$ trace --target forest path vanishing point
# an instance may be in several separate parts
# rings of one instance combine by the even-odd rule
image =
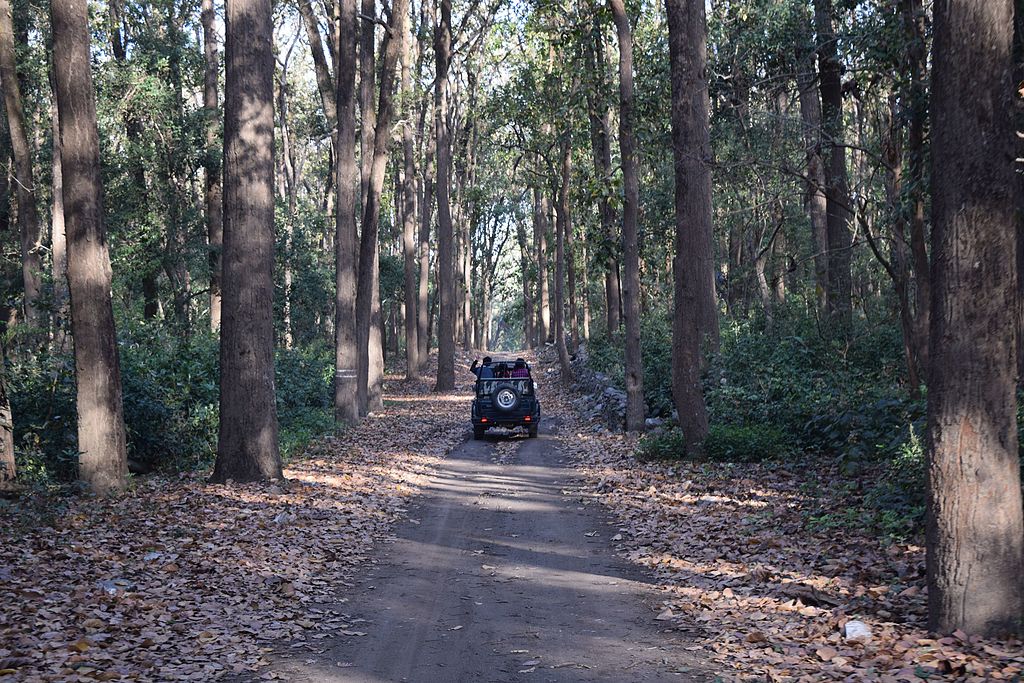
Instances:
[[[314,657],[300,651],[276,656],[271,670],[288,680],[376,683],[384,682],[535,681],[712,681],[686,646],[685,635],[663,631],[664,623],[654,620],[657,599],[642,572],[614,555],[609,538],[616,533],[602,509],[575,494],[574,473],[559,445],[559,416],[546,415],[539,438],[489,436],[483,441],[468,441],[449,454],[409,510],[409,517],[395,528],[392,542],[378,549],[377,560],[343,602],[325,606],[348,618],[353,628],[336,640],[320,642],[326,649]]]

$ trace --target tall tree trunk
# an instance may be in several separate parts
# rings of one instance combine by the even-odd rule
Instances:
[[[910,76],[909,90],[906,95],[909,106],[909,127],[907,143],[910,210],[910,240],[915,286],[915,309],[912,343],[916,361],[921,373],[926,376],[928,369],[928,341],[931,294],[925,211],[926,154],[925,147],[925,130],[928,115],[926,26],[926,17],[921,0],[901,0],[901,10],[907,42],[907,66]]]
[[[274,115],[273,96],[272,9],[270,0],[227,0],[225,18],[224,222],[222,327],[221,332],[220,425],[217,456],[212,482],[264,480],[282,478],[274,379],[273,277],[274,215]]]
[[[372,153],[372,157],[364,157],[364,167],[370,162],[370,173],[364,200],[360,240],[360,263],[357,283],[356,312],[357,337],[360,355],[358,369],[361,412],[378,409],[382,405],[380,392],[383,375],[380,305],[378,280],[379,266],[378,234],[379,230],[380,202],[388,159],[396,68],[399,54],[402,50],[408,10],[408,0],[394,0],[390,24],[384,38],[379,100]],[[374,341],[373,327],[377,330]]]
[[[813,45],[798,48],[797,82],[806,160],[806,188],[805,205],[810,219],[815,280],[815,299],[819,316],[827,316],[829,310],[828,295],[830,290],[828,272],[828,222],[825,172],[822,157],[821,122],[821,103],[817,85],[817,72],[815,67]],[[808,34],[807,41],[812,40]]]
[[[596,14],[592,25],[591,40],[587,42],[586,58],[588,71],[595,75],[597,82],[587,90],[588,111],[590,126],[591,146],[596,176],[603,185],[610,184],[613,175],[610,144],[611,114],[610,107],[599,103],[603,98],[605,81],[604,74],[605,61],[604,48],[600,27]],[[615,212],[606,192],[602,191],[597,202],[602,230],[606,243],[605,276],[606,327],[609,338],[617,334],[621,323],[621,294],[618,255],[619,236],[615,224]]]
[[[435,28],[435,125],[437,141],[437,179],[436,184],[438,220],[438,256],[440,311],[438,330],[438,368],[436,391],[447,391],[454,388],[456,294],[455,287],[453,230],[449,196],[449,188],[451,161],[451,147],[448,126],[448,74],[451,58],[452,31],[451,26],[451,0],[440,0],[440,18]]]
[[[640,431],[644,429],[645,413],[643,391],[643,371],[640,338],[640,285],[638,231],[637,226],[639,187],[635,156],[634,119],[633,54],[632,35],[623,0],[609,0],[619,42],[619,73],[620,115],[619,128],[621,161],[624,183],[623,224],[623,245],[624,271],[623,292],[625,327],[625,382],[627,397],[626,422],[625,426],[628,431]]]
[[[356,226],[357,184],[358,180],[355,156],[356,124],[356,87],[355,82],[357,21],[356,0],[336,0],[338,21],[338,46],[336,52],[338,58],[336,108],[338,117],[337,152],[335,156],[337,199],[335,250],[336,282],[335,315],[335,371],[334,394],[335,421],[340,425],[353,424],[359,420],[359,407],[357,385],[358,346],[356,340],[355,304],[357,257],[358,248]]]
[[[318,23],[310,0],[298,0],[298,7],[303,23],[311,50],[317,87],[327,124],[330,129],[336,131],[337,119],[337,112],[334,87],[330,69],[325,56]],[[336,137],[336,132],[332,137],[332,143]]]
[[[364,207],[372,164],[374,137],[376,129],[376,113],[374,105],[376,69],[375,52],[376,0],[360,0],[359,34],[359,97],[360,119],[360,197]]]
[[[219,61],[213,0],[202,0],[201,18],[203,27],[205,64],[204,77],[204,114],[206,118],[206,153],[204,158],[205,178],[205,201],[208,248],[210,325],[212,331],[219,331],[221,322],[221,252],[223,245],[223,207],[221,153],[217,148],[220,125],[220,114],[218,98],[218,83]]]
[[[53,347],[59,352],[66,351],[69,296],[67,277],[67,250],[62,171],[58,102],[54,94],[51,103],[52,157],[51,162],[52,176],[51,243],[51,276],[53,284],[53,312],[54,316],[53,333]],[[51,68],[51,88],[56,92]]]
[[[983,3],[955,0],[935,5],[932,90],[932,281],[931,360],[928,391],[928,486],[927,561],[930,628],[943,634],[955,629],[981,635],[1020,630],[1024,604],[1024,513],[1022,509],[1015,394],[1016,348],[1013,318],[1017,295],[1015,193],[1014,169],[1005,156],[1013,146],[1011,57],[1013,5],[1009,0],[993,0]]]
[[[673,331],[673,394],[688,453],[700,457],[708,431],[708,417],[700,378],[702,338],[709,330],[704,329],[700,302],[714,295],[714,274],[711,257],[710,231],[712,220],[710,157],[710,134],[708,95],[706,79],[706,24],[704,4],[687,0],[665,0],[668,24],[672,98],[672,129],[675,181],[675,256],[673,264],[674,296]],[[759,278],[764,281],[763,256],[760,261]]]
[[[79,476],[94,492],[103,493],[124,487],[127,473],[126,438],[123,417],[121,376],[111,298],[112,275],[103,219],[99,142],[90,63],[90,35],[86,0],[53,0],[50,4],[53,41],[53,65],[59,114],[68,255],[68,277],[71,296],[72,333],[74,338],[77,393]]]
[[[402,33],[403,51],[402,76],[402,88],[407,110],[403,130],[404,180],[402,188],[402,209],[404,269],[404,287],[406,354],[406,379],[411,380],[418,379],[421,363],[419,354],[417,306],[417,293],[418,281],[417,277],[416,230],[417,199],[414,134],[411,118],[412,113],[411,100],[413,94],[411,74],[411,41],[406,33]]]
[[[36,201],[36,188],[32,160],[32,152],[26,127],[21,90],[17,72],[12,10],[10,0],[0,0],[0,75],[14,160],[14,172],[18,205],[17,216],[20,232],[20,238],[25,320],[31,329],[30,336],[36,338],[43,323],[42,315],[38,308],[41,286],[42,267],[40,250],[41,244],[41,230]]]
[[[833,0],[814,0],[815,21],[818,39],[819,81],[823,123],[826,187],[829,292],[827,296],[832,322],[843,336],[847,334],[852,323],[850,203],[846,165],[846,149],[844,139],[842,83],[836,36],[833,27]]]
[[[534,189],[534,222],[535,240],[537,245],[538,287],[539,306],[538,315],[537,344],[542,345],[553,340],[549,286],[547,244],[549,228],[548,215],[548,201],[543,189],[536,185]]]
[[[565,310],[566,251],[565,247],[568,217],[567,204],[567,187],[571,173],[571,142],[567,134],[561,144],[561,180],[559,185],[556,218],[556,270],[554,288],[555,307],[554,322],[554,337],[563,383],[569,384],[575,381],[567,348]]]
[[[579,304],[577,296],[576,260],[575,237],[575,228],[572,218],[570,195],[570,188],[572,168],[572,148],[570,140],[566,154],[563,160],[564,165],[560,187],[558,207],[564,227],[564,231],[568,303],[568,324],[567,343],[569,351],[574,355],[577,351],[580,337],[579,314]],[[567,130],[567,137],[571,136]]]
[[[525,225],[523,221],[517,221],[516,225],[522,275],[523,293],[523,319],[524,323],[523,332],[523,348],[533,348],[535,336],[534,302],[532,292],[531,276],[535,274],[535,268],[533,267],[530,246],[527,240]]]
[[[436,148],[436,135],[425,135],[427,151],[424,166],[420,207],[419,244],[419,268],[417,314],[417,336],[421,369],[425,368],[429,356],[431,333],[431,312],[429,300],[430,244],[430,235],[433,218],[432,214],[435,200],[434,187],[434,152]]]

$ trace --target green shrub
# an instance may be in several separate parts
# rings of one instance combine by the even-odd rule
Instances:
[[[794,449],[791,439],[784,431],[771,425],[729,425],[717,424],[712,425],[704,445],[705,457],[709,460],[725,462],[757,462],[782,458],[793,453]]]
[[[687,452],[682,430],[674,428],[662,431],[654,432],[641,438],[638,447],[637,453],[640,458],[649,460],[672,459],[682,459],[686,457]]]

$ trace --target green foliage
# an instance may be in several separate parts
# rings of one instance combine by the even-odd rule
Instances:
[[[783,458],[793,452],[791,440],[784,431],[772,425],[749,424],[745,425],[714,424],[710,428],[709,433],[704,445],[706,458],[713,461],[732,462],[756,462]]]
[[[209,467],[215,459],[219,416],[219,346],[216,337],[207,332],[182,340],[157,325],[139,325],[122,331],[120,343],[124,414],[129,458],[146,468],[174,471]],[[30,481],[72,482],[77,475],[75,392],[72,358],[67,355],[43,355],[11,363],[8,386],[14,414],[19,478]],[[333,354],[330,348],[324,345],[277,352],[276,380],[281,453],[287,458],[299,452],[311,439],[333,430],[332,395]]]

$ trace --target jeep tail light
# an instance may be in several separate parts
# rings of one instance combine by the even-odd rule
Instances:
[[[482,423],[484,423],[488,422],[488,419],[486,417],[482,417],[481,420]]]
[[[524,421],[526,422],[530,422],[531,420],[531,416],[528,415],[524,417]]]

